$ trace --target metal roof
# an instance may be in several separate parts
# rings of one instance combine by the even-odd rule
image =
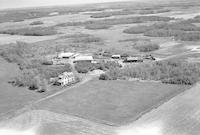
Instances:
[[[93,57],[94,56],[77,56],[76,58],[75,56],[75,61],[85,61],[90,60],[88,61],[92,60],[90,61],[94,60]]]
[[[63,52],[64,53],[60,53],[58,56],[59,58],[66,57],[71,57],[75,54],[74,53],[68,52],[67,53]]]

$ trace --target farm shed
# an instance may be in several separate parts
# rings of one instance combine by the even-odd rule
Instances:
[[[79,56],[75,57],[74,63],[83,62],[88,62],[92,63],[94,61],[93,56]]]
[[[74,53],[68,52],[63,52],[59,54],[58,53],[58,58],[61,58],[59,59],[64,58],[70,59],[69,58],[73,57]]]
[[[119,55],[112,55],[111,58],[114,59],[120,59],[122,57]]]
[[[137,62],[143,62],[143,59],[139,57],[128,57],[123,61],[128,63]]]

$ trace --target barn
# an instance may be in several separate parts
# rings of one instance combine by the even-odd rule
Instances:
[[[75,56],[74,63],[83,62],[88,62],[92,63],[94,61],[93,56],[77,56],[76,58]]]

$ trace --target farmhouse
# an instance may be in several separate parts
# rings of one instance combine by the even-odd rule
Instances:
[[[114,59],[120,59],[122,57],[119,55],[112,55],[111,58]]]
[[[74,63],[83,62],[88,62],[92,63],[94,61],[93,56],[79,56],[75,57]]]
[[[139,57],[128,57],[123,61],[127,63],[138,62],[143,62],[143,59]]]
[[[63,52],[59,54],[58,53],[58,58],[62,59],[63,58],[69,59],[70,58],[74,56],[76,54],[69,52]]]
[[[56,84],[63,86],[66,86],[67,85],[75,82],[75,77],[73,73],[71,72],[66,72],[62,73],[62,74],[58,76],[58,80],[57,80]]]

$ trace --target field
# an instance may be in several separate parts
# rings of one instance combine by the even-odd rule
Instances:
[[[37,105],[37,109],[42,110],[47,110],[53,112],[64,114],[66,113],[94,121],[110,125],[121,125],[129,123],[137,119],[144,113],[159,105],[174,96],[184,91],[187,87],[186,86],[159,84],[161,83],[145,82],[141,82],[143,83],[138,82],[116,81],[97,81],[93,80],[77,88],[68,91],[51,99],[44,101]]]
[[[200,116],[199,111],[200,108],[199,103],[199,98],[200,94],[199,90],[200,86],[198,83],[196,86],[175,97],[168,102],[164,104],[158,108],[153,110],[149,113],[145,114],[142,118],[127,126],[124,126],[119,129],[117,134],[122,135],[128,134],[135,135],[144,135],[148,134],[161,135],[175,135],[179,134],[190,135],[196,135],[200,132],[199,125],[200,127],[199,120]]]
[[[48,91],[45,93],[37,93],[26,88],[22,87],[15,87],[8,83],[14,77],[19,75],[19,70],[26,67],[27,69],[36,67],[36,62],[47,62],[59,52],[64,51],[69,52],[82,53],[97,56],[100,52],[105,52],[109,55],[116,54],[127,54],[131,56],[142,56],[151,55],[156,58],[156,62],[150,60],[144,61],[144,64],[155,64],[158,60],[158,64],[170,60],[185,62],[192,64],[200,63],[200,5],[199,0],[193,0],[189,1],[183,0],[171,0],[167,1],[159,0],[151,0],[147,2],[117,2],[88,5],[36,8],[30,9],[4,10],[0,11],[0,52],[11,49],[7,54],[18,60],[18,64],[11,63],[0,57],[0,120],[11,118],[5,121],[0,121],[0,133],[3,126],[21,130],[29,129],[38,131],[37,135],[53,135],[57,134],[61,135],[65,134],[76,135],[145,135],[149,134],[160,135],[197,135],[200,131],[199,98],[200,94],[199,90],[198,75],[195,69],[191,73],[192,68],[179,68],[180,64],[176,69],[172,66],[173,70],[164,66],[159,70],[147,67],[145,71],[148,76],[145,80],[136,81],[128,80],[113,80],[101,81],[89,74],[78,74],[84,78],[82,82],[73,86],[64,88],[56,87],[56,90]],[[165,69],[170,72],[170,76],[166,75],[170,79],[178,73],[182,78],[187,77],[191,74],[198,76],[194,85],[174,85],[160,83],[163,77],[161,73]],[[49,66],[37,67],[48,75],[58,68],[58,66]],[[14,47],[17,51],[12,53],[12,47],[19,43],[25,46]],[[159,78],[152,81],[147,80],[153,78],[153,74]],[[144,73],[138,65],[138,72]],[[134,63],[132,67],[142,63]],[[33,78],[29,75],[30,81]],[[72,66],[72,70],[77,68]],[[190,64],[186,63],[186,67]]]

